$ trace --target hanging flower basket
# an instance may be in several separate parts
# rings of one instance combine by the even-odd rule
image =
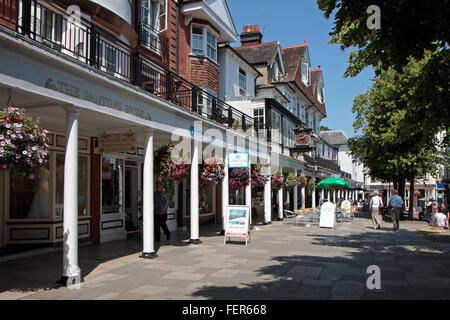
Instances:
[[[307,184],[308,183],[308,179],[303,174],[299,174],[301,175],[297,176],[298,186],[299,184],[300,188],[304,188]]]
[[[28,116],[23,108],[13,107],[9,106],[0,110],[0,170],[6,170],[16,174],[25,175],[29,174],[32,179],[31,172],[45,165],[47,161],[48,150],[47,137],[48,131],[40,128],[40,121]]]
[[[284,187],[288,190],[289,190],[298,185],[298,180],[296,176],[292,173],[289,173],[286,177],[284,183]]]
[[[201,166],[200,171],[200,184],[203,188],[203,186],[207,186],[211,184],[216,184],[223,180],[224,176],[224,164],[222,159],[214,158],[210,158],[205,160],[204,160]]]
[[[162,147],[155,152],[155,160],[159,165],[161,181],[163,185],[166,192],[170,192],[173,186],[173,182],[179,180],[188,175],[189,171],[188,159],[184,156],[182,150],[178,153],[173,152],[174,148],[175,147],[171,144]]]
[[[257,163],[252,170],[251,183],[253,187],[263,187],[267,181],[269,181],[270,177],[268,165],[264,165],[260,163]]]
[[[229,184],[231,189],[234,190],[239,190],[249,184],[249,172],[248,168],[232,168],[229,172],[230,177],[229,178]]]
[[[272,189],[279,189],[283,186],[285,179],[284,175],[280,172],[278,171],[272,175],[271,180]]]

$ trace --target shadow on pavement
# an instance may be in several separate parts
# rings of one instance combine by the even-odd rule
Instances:
[[[346,248],[346,254],[337,257],[321,256],[320,251],[315,256],[305,255],[276,256],[271,259],[274,265],[258,268],[256,272],[263,281],[243,282],[245,285],[233,286],[203,286],[192,295],[205,299],[289,299],[450,299],[450,279],[448,271],[450,267],[449,247],[440,247],[423,239],[415,231],[401,230],[396,232],[368,231],[364,233],[345,236],[328,236],[321,234],[309,234],[311,244],[339,249]],[[380,266],[381,273],[381,290],[369,290],[366,283],[371,273],[367,273],[367,268],[372,265]]]
[[[45,290],[50,290],[61,286],[55,282],[61,279],[63,267],[63,257],[62,250],[22,259],[0,263],[0,293],[10,291],[18,293],[33,292]],[[83,280],[101,265],[107,262],[132,255],[135,255],[135,261],[139,261],[143,246],[142,237],[137,234],[131,234],[127,240],[121,240],[104,243],[97,245],[79,246],[79,259],[78,264],[81,270]],[[155,248],[156,253],[168,246],[181,247],[190,245],[189,242],[190,237],[189,230],[172,232],[171,240],[167,241],[164,235],[161,236],[161,242],[155,242]],[[215,237],[220,233],[221,226],[215,225],[209,225],[200,227],[200,238]]]

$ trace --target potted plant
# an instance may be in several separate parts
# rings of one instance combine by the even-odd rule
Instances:
[[[30,178],[33,178],[31,173],[45,165],[47,161],[48,151],[47,137],[48,131],[39,127],[40,123],[40,119],[35,119],[25,113],[25,109],[11,106],[0,109],[0,170],[8,171],[15,174],[26,175],[28,174]]]
[[[211,157],[211,158],[204,160],[201,166],[200,171],[200,184],[203,188],[203,186],[207,186],[211,184],[216,184],[220,182],[224,177],[224,164],[222,159]]]

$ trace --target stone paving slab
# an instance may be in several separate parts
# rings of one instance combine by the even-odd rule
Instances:
[[[200,231],[201,245],[188,245],[189,234],[185,232],[173,233],[173,239],[169,242],[164,240],[157,246],[159,258],[148,260],[139,258],[143,241],[136,238],[93,246],[80,247],[80,264],[84,277],[80,291],[54,287],[61,274],[61,255],[55,252],[25,259],[0,263],[0,299],[56,300],[61,299],[139,300],[208,299],[258,299],[262,300],[297,299],[450,299],[450,269],[449,243],[439,242],[438,235],[428,237],[416,231],[425,227],[417,222],[401,221],[400,232],[392,232],[388,223],[383,223],[383,230],[373,230],[370,217],[363,213],[359,213],[353,222],[337,223],[333,229],[289,225],[281,222],[255,228],[248,246],[237,243],[223,243],[223,236],[218,235],[219,226],[201,226]],[[381,270],[381,290],[370,290],[366,287],[367,269],[371,265],[378,265]],[[448,236],[449,232],[441,234]]]

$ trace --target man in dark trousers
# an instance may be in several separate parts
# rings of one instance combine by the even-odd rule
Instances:
[[[158,181],[155,185],[154,201],[155,233],[155,241],[158,242],[160,241],[160,229],[161,227],[166,236],[167,240],[170,240],[170,232],[166,224],[167,218],[167,210],[169,203],[168,198],[166,194],[162,192],[163,188],[162,184]]]
[[[399,229],[399,221],[400,215],[403,205],[403,201],[401,197],[398,194],[397,190],[393,190],[393,194],[390,198],[388,204],[388,208],[390,208],[393,224],[393,230],[396,231]]]

